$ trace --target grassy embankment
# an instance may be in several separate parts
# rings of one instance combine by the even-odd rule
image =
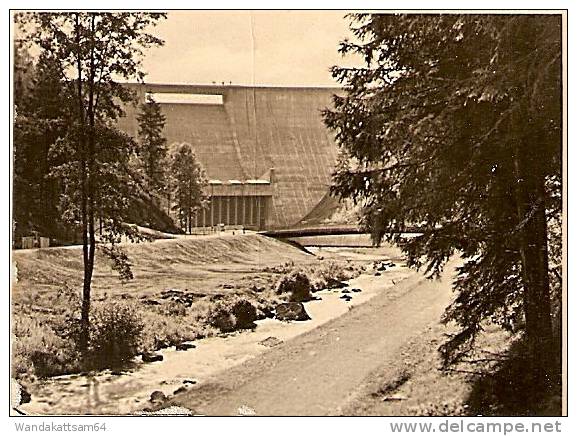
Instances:
[[[295,271],[303,271],[310,280],[312,289],[323,289],[332,279],[345,280],[359,274],[362,268],[359,263],[325,259],[308,255],[296,248],[269,238],[256,235],[231,236],[184,239],[127,245],[126,250],[133,264],[134,280],[122,284],[103,256],[99,255],[93,281],[92,330],[93,345],[88,359],[81,359],[76,344],[82,271],[81,249],[77,247],[19,251],[12,252],[18,280],[12,286],[12,371],[17,378],[33,378],[122,365],[133,356],[234,329],[250,327],[253,320],[273,316],[274,307],[291,296],[276,293],[277,282]]]

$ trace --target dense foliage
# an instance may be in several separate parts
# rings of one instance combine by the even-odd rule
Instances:
[[[15,237],[29,234],[33,231],[39,231],[44,235],[51,237],[66,234],[64,226],[60,224],[57,206],[59,198],[59,187],[56,181],[49,177],[52,165],[49,154],[50,148],[55,141],[66,133],[69,102],[65,92],[58,60],[44,52],[34,64],[23,44],[19,43],[17,47],[14,66],[15,91],[14,96],[15,109],[13,150],[14,154],[14,195],[13,216]]]
[[[342,42],[340,52],[360,56],[366,65],[359,68],[333,67],[333,76],[344,86],[345,92],[334,98],[335,108],[324,112],[326,124],[334,131],[342,152],[334,178],[333,192],[363,205],[363,222],[379,242],[384,236],[402,245],[411,266],[425,266],[430,275],[439,275],[447,261],[457,252],[465,259],[454,283],[456,298],[445,314],[445,322],[454,321],[461,329],[441,347],[446,363],[454,362],[472,349],[476,336],[489,321],[508,329],[524,329],[529,340],[536,386],[548,380],[552,348],[557,339],[552,332],[550,292],[560,287],[559,260],[552,262],[548,245],[559,247],[560,232],[552,224],[561,214],[562,123],[561,102],[561,18],[557,15],[358,14],[350,17],[354,39]],[[407,224],[420,226],[421,235],[403,240],[399,233]],[[548,275],[555,267],[558,274]]]

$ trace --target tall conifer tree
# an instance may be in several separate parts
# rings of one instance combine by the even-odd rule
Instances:
[[[556,370],[551,368],[552,354],[559,337],[553,335],[551,293],[560,290],[559,274],[554,277],[549,273],[561,264],[550,260],[555,234],[550,223],[561,214],[562,124],[561,99],[561,16],[555,15],[360,14],[351,16],[351,27],[355,37],[340,44],[342,54],[355,54],[365,60],[364,68],[333,67],[333,76],[344,85],[345,93],[334,98],[335,108],[324,113],[327,126],[334,130],[343,155],[334,176],[334,193],[355,199],[364,206],[363,224],[379,239],[387,237],[403,246],[411,266],[425,266],[429,273],[437,275],[450,257],[459,252],[464,259],[455,282],[456,298],[445,314],[445,321],[455,321],[461,330],[441,347],[448,364],[472,350],[476,336],[489,321],[510,329],[525,329],[533,364],[528,369],[536,391],[550,383]],[[420,225],[422,235],[403,241],[398,233],[406,224]]]

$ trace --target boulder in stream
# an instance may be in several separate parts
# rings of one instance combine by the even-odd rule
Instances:
[[[187,387],[186,386],[182,386],[178,388],[173,392],[173,395],[177,395],[183,393],[187,391]]]
[[[196,345],[184,342],[176,345],[175,346],[176,351],[185,351],[187,350],[196,348]]]
[[[153,353],[142,353],[142,361],[146,363],[157,362],[158,362],[163,360],[163,356],[159,354]]]
[[[167,401],[167,398],[165,394],[161,391],[155,391],[151,393],[150,398],[150,402],[154,404],[161,404]]]
[[[311,319],[304,307],[302,303],[298,302],[288,302],[286,303],[282,303],[276,306],[276,319],[286,321],[305,321]]]

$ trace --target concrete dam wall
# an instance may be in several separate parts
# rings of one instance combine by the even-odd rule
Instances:
[[[339,88],[317,88],[171,85],[147,85],[128,85],[137,92],[139,101],[143,102],[148,92],[159,103],[166,118],[164,133],[169,145],[186,142],[193,147],[211,182],[209,194],[215,198],[209,210],[198,215],[198,225],[223,224],[247,224],[248,214],[245,209],[255,210],[249,223],[259,228],[288,227],[295,224],[309,213],[327,193],[338,150],[331,133],[322,122],[321,111],[332,105],[332,95],[339,92]],[[119,127],[135,137],[138,133],[137,108],[131,106],[126,108],[126,116],[119,120]],[[251,203],[244,206],[243,198]]]

